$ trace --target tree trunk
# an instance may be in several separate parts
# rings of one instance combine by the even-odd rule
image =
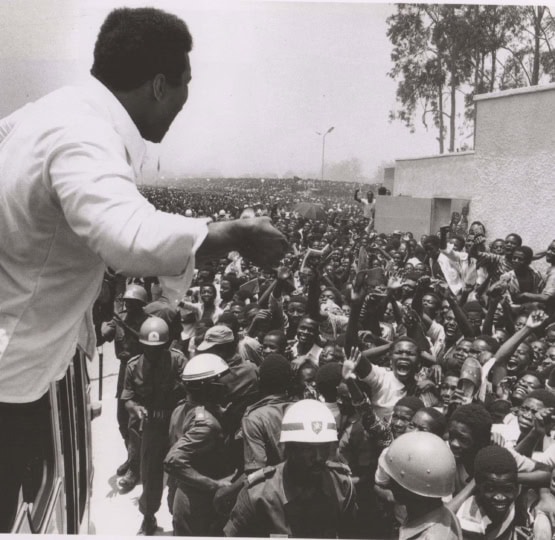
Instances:
[[[494,48],[491,53],[492,57],[491,71],[490,92],[494,91],[495,80],[496,72],[496,51]]]
[[[450,85],[450,121],[449,144],[448,152],[454,152],[455,148],[456,113],[456,77],[454,73],[454,67],[453,65],[451,70]]]
[[[438,110],[439,120],[439,138],[438,136],[440,154],[444,154],[444,127],[443,106],[443,102],[442,87],[441,83],[438,87],[438,104],[439,112]]]
[[[542,6],[538,6],[536,7],[532,7],[533,12],[534,28],[534,46],[533,67],[531,81],[531,85],[539,85],[540,61],[540,39],[542,20],[545,8]]]

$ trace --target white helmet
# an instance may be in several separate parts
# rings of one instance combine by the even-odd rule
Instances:
[[[204,353],[195,356],[188,361],[182,373],[182,379],[184,382],[203,381],[209,379],[213,379],[218,377],[229,371],[229,366],[222,358],[214,354],[208,353]]]
[[[336,423],[333,415],[326,405],[314,399],[306,399],[295,403],[288,408],[283,416],[280,440],[280,442],[322,443],[337,441],[337,432]]]

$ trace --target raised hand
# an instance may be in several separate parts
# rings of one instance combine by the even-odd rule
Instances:
[[[536,329],[541,326],[548,317],[546,313],[542,310],[534,310],[529,316],[526,322],[526,327],[532,329]]]
[[[345,380],[352,379],[356,378],[355,371],[356,367],[357,367],[361,357],[361,351],[356,347],[351,348],[351,354],[347,357],[346,351],[345,354],[346,358],[343,363],[342,368],[342,378]]]

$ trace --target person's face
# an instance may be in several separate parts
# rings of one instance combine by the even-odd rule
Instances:
[[[396,265],[400,265],[402,262],[403,258],[403,254],[398,251],[395,251],[391,253],[393,259]]]
[[[509,359],[506,366],[508,376],[517,376],[521,373],[528,368],[531,358],[531,350],[529,346],[525,343],[521,343]]]
[[[555,346],[550,346],[545,353],[543,360],[541,362],[541,371],[546,374],[555,364]]]
[[[512,401],[517,402],[522,402],[529,393],[534,390],[542,388],[542,384],[536,376],[532,374],[526,374],[519,378],[515,386],[511,395]]]
[[[518,424],[522,433],[528,433],[533,426],[535,414],[544,407],[543,403],[539,400],[534,398],[525,398],[518,410],[517,415]]]
[[[517,248],[512,252],[511,262],[515,271],[522,270],[529,266],[530,261],[526,257],[524,253]]]
[[[474,456],[476,448],[476,443],[469,427],[465,424],[456,421],[452,421],[449,426],[448,431],[448,439],[451,450],[457,462],[471,458]]]
[[[412,380],[419,367],[419,362],[417,346],[409,341],[400,341],[393,346],[391,358],[392,369],[397,379],[403,382]]]
[[[456,238],[452,240],[453,246],[454,251],[462,251],[465,245],[462,239]]]
[[[452,357],[456,360],[458,369],[462,368],[462,365],[466,359],[469,355],[471,348],[472,343],[468,340],[461,340],[456,346]]]
[[[469,323],[475,331],[475,332],[480,333],[481,326],[482,322],[482,315],[480,312],[476,311],[470,311],[465,314]]]
[[[124,305],[128,315],[136,315],[143,311],[142,310],[144,304],[141,302],[137,300],[131,299],[125,299],[124,301]]]
[[[324,304],[328,301],[326,300],[330,300],[333,302],[335,301],[335,297],[332,291],[328,289],[323,291],[322,292],[319,297],[319,305]]]
[[[315,480],[326,471],[326,461],[330,459],[332,450],[332,443],[304,443],[292,442],[286,444],[286,460],[291,469],[294,473],[296,479]]]
[[[198,274],[198,281],[199,283],[203,283],[209,281],[210,279],[210,274],[209,272],[205,270],[201,270]]]
[[[505,243],[501,240],[496,240],[491,244],[490,249],[492,253],[499,255],[503,255],[505,251],[504,247]]]
[[[545,341],[550,345],[555,345],[555,328],[551,328],[549,329],[548,329],[545,335]]]
[[[314,274],[314,272],[311,268],[307,267],[304,267],[299,276],[299,279],[302,285],[305,285],[309,283]]]
[[[342,349],[335,345],[331,344],[325,346],[322,351],[319,358],[319,365],[321,366],[325,364],[334,362],[337,363],[342,363],[344,359],[344,355]]]
[[[428,256],[433,258],[437,256],[439,253],[439,248],[435,245],[428,242],[423,245],[425,251]]]
[[[304,366],[299,370],[298,374],[299,380],[302,385],[310,385],[315,383],[316,371],[318,370],[312,366]]]
[[[228,265],[228,260],[225,258],[221,258],[218,263],[218,272],[223,273]]]
[[[189,55],[185,52],[185,68],[179,84],[175,85],[170,84],[164,76],[160,74],[153,80],[153,92],[156,99],[144,123],[140,127],[141,135],[147,140],[156,143],[161,142],[177,115],[186,103],[188,96],[188,86],[191,80],[191,71]]]
[[[520,315],[516,318],[515,323],[515,328],[517,331],[522,329],[525,326],[527,318],[525,315]]]
[[[475,235],[469,233],[466,238],[465,243],[466,250],[469,252],[472,247],[474,242]]]
[[[318,331],[318,326],[316,322],[310,319],[302,319],[299,324],[297,331],[297,338],[300,343],[309,345],[313,345],[316,339]]]
[[[347,317],[349,317],[351,312],[351,306],[347,305],[349,304],[344,304],[342,307],[343,314]]]
[[[515,248],[519,246],[519,242],[518,241],[514,235],[510,235],[506,237],[504,244],[504,249],[505,255],[510,256],[512,255]]]
[[[230,301],[233,296],[233,291],[230,282],[226,280],[222,280],[220,284],[220,297],[225,301]]]
[[[432,433],[434,431],[432,430],[434,421],[432,417],[426,412],[422,410],[415,413],[411,421],[407,427],[405,432],[417,431],[428,432]]]
[[[215,297],[215,295],[214,291],[212,287],[204,286],[201,289],[200,294],[202,302],[206,305],[212,305],[214,301]]]
[[[518,485],[516,475],[509,473],[500,474],[490,473],[485,473],[480,479],[476,486],[476,499],[478,503],[492,522],[496,524],[500,522],[504,519],[515,500],[518,494]]]
[[[402,406],[396,405],[393,410],[390,420],[390,426],[393,437],[396,438],[405,433],[412,419],[414,414],[412,410],[406,406]]]
[[[548,345],[544,342],[539,340],[535,340],[530,344],[533,354],[534,364],[539,364],[543,359],[545,354],[548,349]]]
[[[458,387],[459,378],[455,376],[449,376],[445,377],[441,385],[440,390],[440,396],[443,404],[447,405],[450,401]]]
[[[444,299],[441,303],[441,313],[444,320],[450,310],[450,306],[448,301]]]
[[[340,267],[343,269],[348,269],[350,266],[350,259],[347,257],[343,257],[341,260]]]
[[[495,325],[498,325],[503,318],[504,314],[502,305],[499,303],[496,308],[493,317],[493,321]]]
[[[306,313],[306,310],[303,304],[293,301],[289,303],[287,309],[287,313],[289,322],[294,326],[297,326],[301,319]]]
[[[485,341],[481,339],[477,339],[472,342],[472,343],[469,355],[475,357],[475,358],[479,358],[481,353],[483,352],[490,351],[490,348],[486,341]]]
[[[549,246],[547,249],[546,254],[546,262],[549,264],[555,264],[555,241],[553,241]]]
[[[499,344],[505,343],[508,339],[509,335],[504,329],[500,328],[496,329],[493,335],[493,336]]]
[[[242,306],[236,304],[231,306],[230,311],[237,319],[241,328],[245,327],[247,322],[245,314],[245,312]]]
[[[439,303],[437,299],[433,296],[425,294],[422,299],[422,305],[425,312],[433,318],[435,315],[439,307]]]
[[[263,349],[263,358],[267,357],[269,354],[276,353],[283,354],[285,350],[285,345],[279,337],[274,335],[268,335],[264,336],[262,345]]]
[[[422,263],[418,263],[415,267],[415,271],[420,277],[431,274],[430,273],[430,271],[429,267]]]

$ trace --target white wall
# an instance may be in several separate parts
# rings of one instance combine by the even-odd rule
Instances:
[[[505,236],[511,232],[519,232],[524,242],[535,250],[545,249],[555,237],[555,219],[552,215],[555,205],[555,84],[539,87],[483,95],[476,98],[475,150],[471,152],[416,159],[396,161],[395,182],[393,194],[417,197],[471,198],[470,219],[485,222],[489,239]]]

